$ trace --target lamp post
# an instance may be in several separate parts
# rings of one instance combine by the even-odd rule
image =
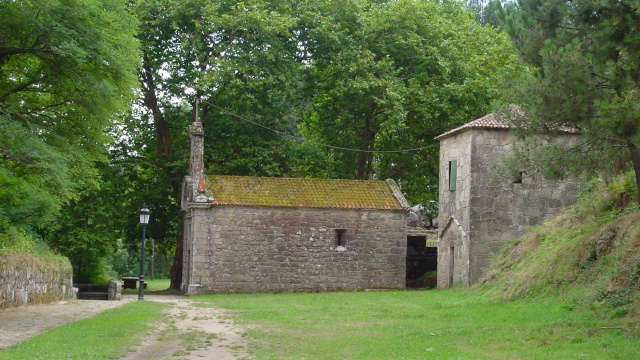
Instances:
[[[145,237],[146,227],[148,223],[150,215],[150,212],[145,205],[140,212],[140,223],[142,227],[142,237],[141,258],[139,284],[140,285],[138,300],[144,300],[144,264],[145,242]]]

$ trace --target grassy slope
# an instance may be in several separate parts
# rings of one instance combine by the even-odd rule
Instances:
[[[633,192],[633,175],[629,174],[608,185],[592,184],[592,190],[584,194],[573,208],[533,229],[522,237],[509,244],[497,258],[483,280],[483,286],[492,297],[503,299],[552,297],[564,302],[565,306],[593,310],[608,319],[620,318],[627,323],[627,328],[638,333],[640,320],[640,212],[637,205],[630,200],[636,196]]]

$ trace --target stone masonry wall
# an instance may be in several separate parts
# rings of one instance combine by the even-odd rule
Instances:
[[[0,255],[0,309],[12,308],[30,304],[38,304],[73,298],[72,277],[71,265],[67,262],[55,261],[48,263],[46,259],[41,259],[36,256],[19,254],[6,253]]]
[[[469,180],[471,171],[471,134],[467,131],[452,137],[446,138],[441,141],[440,150],[439,210],[438,222],[441,227],[438,248],[438,267],[437,276],[438,288],[443,288],[458,284],[469,284],[469,273],[468,269],[469,257],[469,240],[465,232],[469,227],[469,223],[471,184]],[[457,161],[456,191],[449,190],[449,163],[453,160]]]
[[[317,291],[379,289],[400,289],[405,287],[406,241],[406,211],[386,211],[228,206],[218,206],[210,209],[192,209],[192,216],[186,222],[192,232],[193,243],[186,245],[185,254],[193,266],[183,283],[183,291],[188,294],[203,293],[261,292]],[[337,232],[341,232],[345,246],[337,246]]]
[[[567,179],[559,181],[545,179],[541,176],[523,173],[520,179],[499,175],[492,165],[499,162],[501,157],[511,154],[511,143],[515,136],[508,130],[496,130],[474,129],[467,132],[472,134],[471,186],[469,227],[470,245],[470,274],[471,282],[478,280],[482,274],[485,267],[489,265],[492,255],[500,250],[506,242],[520,235],[531,226],[538,224],[573,204],[580,187],[577,179]],[[575,135],[566,134],[553,139],[559,142],[571,142]]]

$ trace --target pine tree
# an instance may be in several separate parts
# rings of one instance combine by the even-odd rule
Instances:
[[[577,0],[571,1],[549,0],[520,0],[515,7],[502,11],[504,26],[524,62],[530,66],[530,70],[507,84],[513,91],[501,101],[504,109],[517,103],[522,111],[512,115],[520,126],[519,135],[526,140],[521,152],[530,155],[529,164],[538,166],[548,177],[560,177],[569,173],[588,173],[609,174],[626,159],[630,161],[636,176],[636,186],[640,187],[640,63],[640,7],[638,1],[628,0]],[[561,144],[551,145],[540,143],[545,138],[537,135],[558,133],[568,128],[575,129],[581,136],[577,144]]]

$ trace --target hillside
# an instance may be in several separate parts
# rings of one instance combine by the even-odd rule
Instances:
[[[592,182],[589,187],[579,198],[577,204],[561,214],[532,229],[521,237],[508,244],[496,258],[478,286],[485,290],[493,297],[500,299],[547,297],[557,297],[571,308],[596,310],[607,318],[624,318],[636,324],[640,323],[640,209],[634,201],[634,176],[629,173],[608,184],[598,181]]]

